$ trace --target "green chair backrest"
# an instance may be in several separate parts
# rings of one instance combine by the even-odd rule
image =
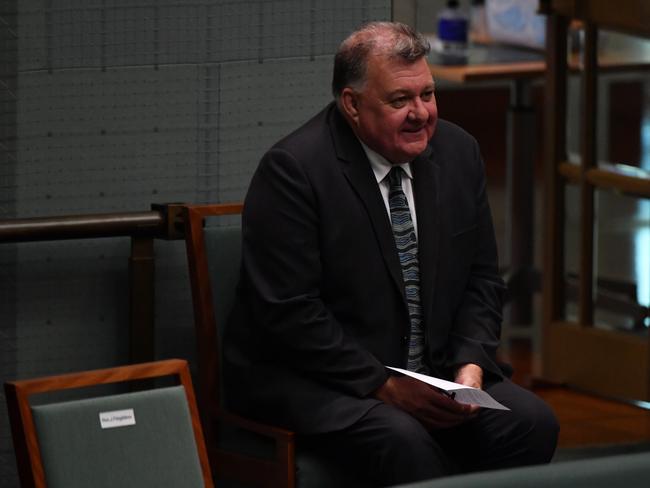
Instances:
[[[235,224],[224,226],[209,226],[214,219],[206,219],[206,227],[204,231],[206,252],[210,277],[217,330],[220,338],[233,305],[240,274],[241,258],[241,224]]]
[[[32,413],[39,441],[47,483],[49,488],[129,488],[200,487],[204,486],[187,400],[183,385],[136,392],[33,406]]]

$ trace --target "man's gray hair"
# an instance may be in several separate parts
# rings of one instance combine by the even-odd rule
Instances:
[[[420,34],[407,25],[396,22],[379,21],[367,23],[355,31],[343,41],[339,47],[335,56],[332,84],[332,90],[334,97],[338,100],[344,88],[349,86],[359,89],[366,80],[367,63],[370,54],[379,54],[394,59],[401,59],[407,62],[412,63],[427,55],[430,49],[429,42]]]

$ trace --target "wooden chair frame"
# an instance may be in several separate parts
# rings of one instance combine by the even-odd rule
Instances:
[[[40,393],[131,381],[152,379],[169,376],[176,376],[183,387],[185,392],[191,417],[195,440],[205,486],[209,488],[214,487],[210,468],[190,374],[186,361],[177,359],[167,360],[103,369],[4,383],[19,474],[23,488],[43,488],[47,486],[40,448],[29,401],[31,395]]]
[[[226,412],[221,405],[219,381],[219,354],[217,329],[203,228],[206,217],[233,215],[240,215],[244,205],[237,203],[232,204],[188,205],[183,208],[185,236],[194,311],[197,348],[199,406],[203,414],[203,422],[212,468],[221,477],[232,479],[256,486],[293,488],[295,484],[295,449],[294,432],[260,423]],[[263,459],[245,454],[227,450],[218,445],[219,423],[227,423],[271,439],[275,444],[275,457],[271,459]]]

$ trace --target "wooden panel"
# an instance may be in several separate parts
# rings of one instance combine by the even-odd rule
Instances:
[[[547,76],[547,109],[553,114],[553,107],[566,105],[566,94],[558,88],[566,85],[565,59],[559,48],[566,40],[566,19],[573,18],[584,19],[585,41],[581,94],[581,130],[580,139],[581,165],[573,165],[566,162],[566,140],[560,136],[566,127],[566,120],[557,116],[549,116],[546,142],[547,150],[551,156],[546,158],[547,187],[545,193],[547,208],[547,236],[545,240],[544,301],[544,355],[543,374],[551,380],[563,382],[604,395],[650,401],[650,343],[647,338],[593,328],[593,274],[594,188],[610,188],[643,195],[647,190],[647,180],[621,171],[621,167],[597,165],[596,136],[597,74],[603,66],[603,57],[597,62],[597,28],[614,28],[624,31],[650,35],[650,2],[640,0],[620,2],[605,0],[550,0],[550,13],[547,26],[547,60],[549,69]],[[561,322],[558,303],[562,303],[562,295],[558,295],[558,288],[562,287],[564,256],[560,247],[565,210],[561,203],[561,183],[579,184],[580,194],[580,223],[579,323],[570,324]],[[622,62],[619,68],[626,69],[626,60],[614,53]]]
[[[644,114],[644,80],[635,79],[630,81],[613,81],[609,83],[609,93],[608,97],[610,110],[608,114],[609,142],[609,153],[606,159],[612,162],[636,165],[641,161],[642,154],[641,139],[641,127]]]
[[[564,161],[559,164],[558,169],[559,174],[563,176],[567,181],[568,183],[575,184],[579,183],[581,175],[581,170],[580,166],[571,163],[567,161]]]
[[[543,289],[543,335],[544,339],[543,362],[548,363],[549,340],[547,336],[549,328],[548,324],[560,318],[563,314],[565,302],[564,278],[565,258],[563,245],[564,239],[564,217],[565,209],[564,184],[557,171],[558,164],[566,159],[566,105],[567,98],[566,67],[567,39],[566,32],[567,26],[566,19],[552,15],[547,20],[547,57],[549,69],[545,79],[545,135],[544,152],[545,204],[544,215],[545,219]]]
[[[593,169],[587,172],[587,178],[590,183],[600,188],[606,188],[618,190],[623,193],[643,197],[650,198],[650,179],[643,178],[639,178],[602,169]]]
[[[601,25],[601,27],[622,31],[639,35],[650,35],[650,3],[645,0],[616,2],[609,0],[553,0],[552,5],[552,10],[562,15],[591,21]]]
[[[584,71],[582,75],[581,98],[582,104],[580,144],[581,162],[582,171],[585,172],[595,165],[596,151],[597,77],[596,71],[597,63],[597,30],[593,24],[585,23]],[[582,324],[593,324],[593,282],[594,244],[593,239],[594,229],[594,187],[585,179],[580,179],[580,239],[578,299],[578,309],[579,319]]]
[[[626,334],[592,328],[584,328],[572,323],[554,322],[548,328],[544,376],[554,381],[565,383],[608,396],[648,401],[650,400],[649,350],[647,337],[642,338]]]
[[[481,148],[481,152],[485,162],[488,180],[492,183],[501,184],[505,177],[506,148],[504,143],[507,133],[506,118],[510,97],[509,89],[506,85],[498,87],[488,87],[452,89],[441,89],[436,92],[436,99],[440,116],[459,125],[475,136]]]
[[[608,165],[597,168],[593,168],[587,171],[586,178],[590,184],[598,188],[615,190],[625,194],[642,197],[650,198],[650,178],[632,176],[624,171],[617,170],[618,167],[614,165]],[[569,184],[579,184],[581,176],[581,170],[579,166],[566,162],[562,162],[558,167],[559,175],[560,173]]]

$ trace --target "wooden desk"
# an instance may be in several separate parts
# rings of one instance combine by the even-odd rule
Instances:
[[[459,83],[484,81],[505,80],[542,78],[545,68],[544,53],[540,51],[499,45],[474,45],[468,51],[467,63],[461,64],[447,64],[437,53],[431,53],[428,58],[433,78]]]
[[[428,58],[433,78],[459,83],[502,80],[520,80],[541,79],[546,72],[545,52],[528,49],[497,45],[480,45],[470,47],[467,63],[453,65],[445,64],[437,54],[433,53]],[[606,72],[625,72],[650,69],[650,43],[641,41],[637,42],[630,41],[622,45],[606,47],[599,55],[599,70]],[[578,54],[572,54],[569,59],[569,67],[572,72],[579,72],[582,68],[582,64]]]

